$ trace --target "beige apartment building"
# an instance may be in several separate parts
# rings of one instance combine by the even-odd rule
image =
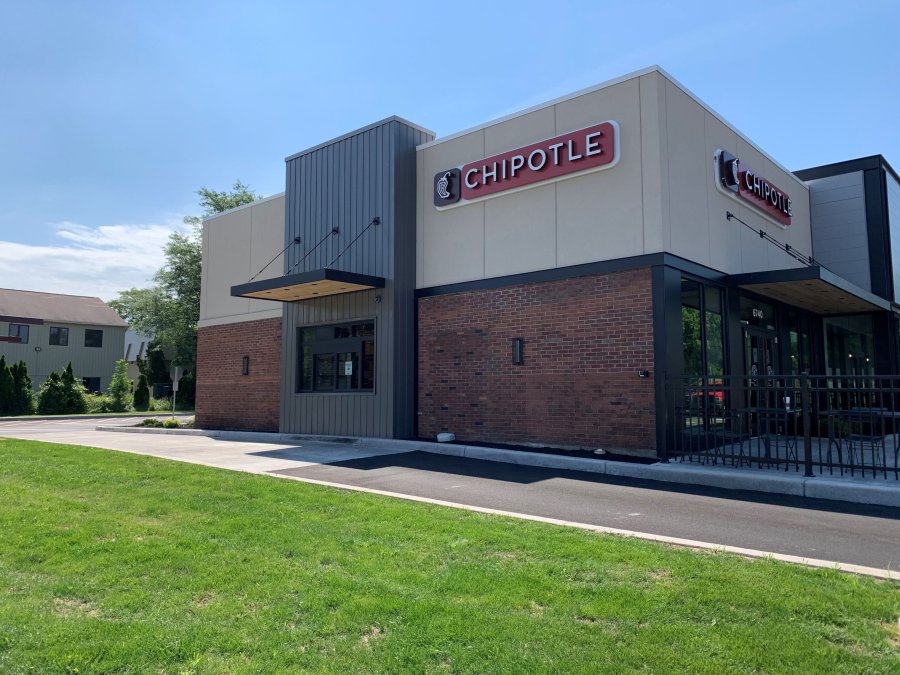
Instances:
[[[92,392],[106,391],[112,377],[116,361],[122,358],[127,323],[99,298],[6,289],[0,289],[0,355],[5,356],[7,364],[25,361],[35,391],[52,371],[61,372],[71,362],[76,377]]]

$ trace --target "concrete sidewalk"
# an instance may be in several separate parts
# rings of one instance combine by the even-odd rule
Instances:
[[[644,464],[475,446],[361,437],[334,437],[254,432],[97,426],[97,431],[194,436],[243,442],[287,444],[300,442],[335,443],[352,446],[357,449],[391,453],[416,451],[512,464],[579,471],[605,475],[737,490],[761,492],[900,508],[900,481],[893,480],[822,476],[805,478],[799,472],[717,466],[703,466],[680,462]]]

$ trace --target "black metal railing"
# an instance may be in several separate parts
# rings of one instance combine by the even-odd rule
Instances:
[[[670,379],[667,383],[667,437],[662,459],[706,464],[775,469],[811,476],[824,474],[900,480],[900,376],[823,376],[803,375],[727,376]]]

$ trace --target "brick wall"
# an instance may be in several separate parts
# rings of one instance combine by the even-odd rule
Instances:
[[[638,270],[429,297],[418,299],[418,436],[431,437],[441,431],[453,431],[459,440],[504,443],[530,443],[591,448],[643,450],[655,456],[655,404],[652,378],[638,378],[638,370],[653,370],[653,331],[650,269]],[[512,338],[524,337],[524,365],[512,365]]]
[[[196,425],[208,429],[234,429],[260,431],[278,431],[279,421],[282,319],[276,318],[200,328],[198,334],[197,378],[196,393]],[[249,355],[249,375],[242,375],[242,358]]]

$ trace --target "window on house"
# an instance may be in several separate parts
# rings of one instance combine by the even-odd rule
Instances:
[[[101,393],[100,382],[100,377],[82,377],[82,383],[89,393]]]
[[[93,347],[98,348],[102,347],[103,335],[103,330],[95,329],[85,329],[85,338],[84,347]]]
[[[64,327],[58,327],[50,326],[49,344],[53,346],[68,346],[68,337],[69,329]]]
[[[298,392],[374,392],[375,366],[375,325],[374,321],[347,324],[310,327],[298,329]]]
[[[29,340],[29,325],[13,324],[12,322],[9,326],[9,337],[16,337],[20,338],[20,344],[27,344]]]

